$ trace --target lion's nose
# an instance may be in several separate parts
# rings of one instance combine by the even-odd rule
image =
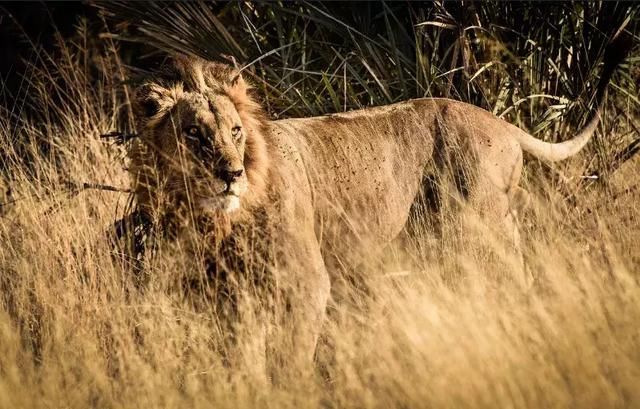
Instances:
[[[243,175],[244,170],[242,169],[222,168],[224,169],[219,170],[218,173],[218,177],[228,184],[232,183]]]

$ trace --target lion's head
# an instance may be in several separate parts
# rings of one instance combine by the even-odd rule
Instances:
[[[260,106],[248,93],[250,88],[237,70],[224,64],[207,62],[199,59],[176,58],[171,64],[155,75],[143,81],[134,94],[133,107],[139,139],[130,151],[132,172],[138,204],[145,212],[163,217],[168,215],[203,216],[223,224],[231,222],[258,201],[264,192],[268,168],[268,158],[264,132],[265,120]]]

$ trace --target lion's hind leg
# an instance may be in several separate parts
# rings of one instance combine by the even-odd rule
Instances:
[[[478,247],[483,255],[482,260],[487,262],[493,267],[495,272],[505,272],[504,277],[518,283],[524,288],[529,288],[531,284],[531,278],[525,266],[521,243],[519,223],[519,216],[526,206],[529,196],[525,190],[517,186],[510,187],[507,191],[488,181],[477,186],[474,192],[470,195],[467,208],[463,213],[463,221],[465,233],[469,246]]]
[[[417,195],[401,238],[403,247],[415,254],[416,258],[432,265],[434,260],[438,261],[448,281],[462,275],[468,275],[470,269],[482,271],[500,280],[507,279],[514,280],[529,287],[530,280],[525,273],[518,223],[518,216],[526,206],[529,194],[524,190],[516,186],[506,189],[495,185],[490,179],[481,177],[481,173],[467,168],[466,172],[450,172],[446,168],[436,176],[427,176],[419,194]]]

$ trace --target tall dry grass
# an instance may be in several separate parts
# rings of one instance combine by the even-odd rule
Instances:
[[[161,252],[146,272],[146,285],[141,290],[137,277],[114,261],[105,236],[126,205],[127,194],[90,190],[68,194],[68,181],[102,183],[127,188],[128,181],[119,149],[100,140],[99,135],[119,127],[127,96],[121,84],[124,72],[114,47],[107,42],[101,58],[81,43],[62,44],[55,58],[43,53],[27,77],[32,109],[27,116],[19,101],[0,115],[0,148],[2,152],[2,203],[0,225],[0,264],[2,295],[0,314],[0,407],[478,407],[635,407],[640,405],[640,285],[638,281],[640,226],[636,183],[639,162],[629,161],[611,177],[608,187],[584,187],[571,179],[566,182],[574,197],[568,203],[556,183],[527,179],[535,200],[522,222],[525,257],[535,281],[531,288],[511,279],[509,258],[488,263],[481,255],[486,247],[500,255],[501,241],[490,235],[480,221],[475,227],[482,242],[464,243],[469,251],[459,254],[456,240],[424,238],[409,255],[399,245],[391,249],[384,262],[364,266],[367,292],[357,291],[356,303],[334,305],[325,332],[324,350],[319,353],[318,372],[314,379],[300,378],[280,387],[263,383],[252,365],[226,366],[218,349],[223,337],[212,312],[195,306],[173,289],[174,278],[191,274],[179,257]],[[637,119],[606,115],[601,130],[632,126]],[[567,175],[579,175],[586,164],[579,158],[564,169]],[[253,326],[242,329],[251,335]]]

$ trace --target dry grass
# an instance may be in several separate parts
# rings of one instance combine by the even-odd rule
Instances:
[[[279,387],[262,384],[251,365],[226,368],[216,348],[222,336],[211,312],[194,306],[170,289],[173,277],[190,274],[179,260],[160,253],[149,272],[145,291],[136,288],[136,278],[113,262],[105,235],[127,201],[124,194],[88,191],[69,198],[59,194],[66,179],[127,186],[127,178],[118,161],[118,150],[104,144],[98,136],[115,128],[122,96],[113,91],[122,71],[112,59],[98,60],[100,83],[90,82],[82,53],[70,53],[64,60],[30,77],[42,117],[30,120],[10,112],[0,114],[0,148],[4,153],[3,192],[11,186],[11,198],[24,198],[0,210],[0,263],[3,302],[0,312],[0,407],[396,407],[635,407],[640,405],[640,295],[638,242],[640,238],[639,193],[613,194],[633,186],[633,176],[611,181],[610,191],[594,188],[577,192],[577,207],[567,206],[554,187],[535,183],[538,193],[524,223],[527,262],[536,281],[532,288],[523,288],[510,277],[508,263],[485,263],[481,257],[460,257],[448,240],[416,253],[407,274],[385,274],[405,267],[401,250],[392,253],[386,264],[370,266],[379,273],[368,276],[369,295],[360,294],[357,306],[337,305],[325,333],[335,352],[319,357],[326,376],[294,381]],[[499,249],[500,241],[485,234],[486,242],[466,245]],[[637,161],[621,171],[636,175],[640,165]]]

